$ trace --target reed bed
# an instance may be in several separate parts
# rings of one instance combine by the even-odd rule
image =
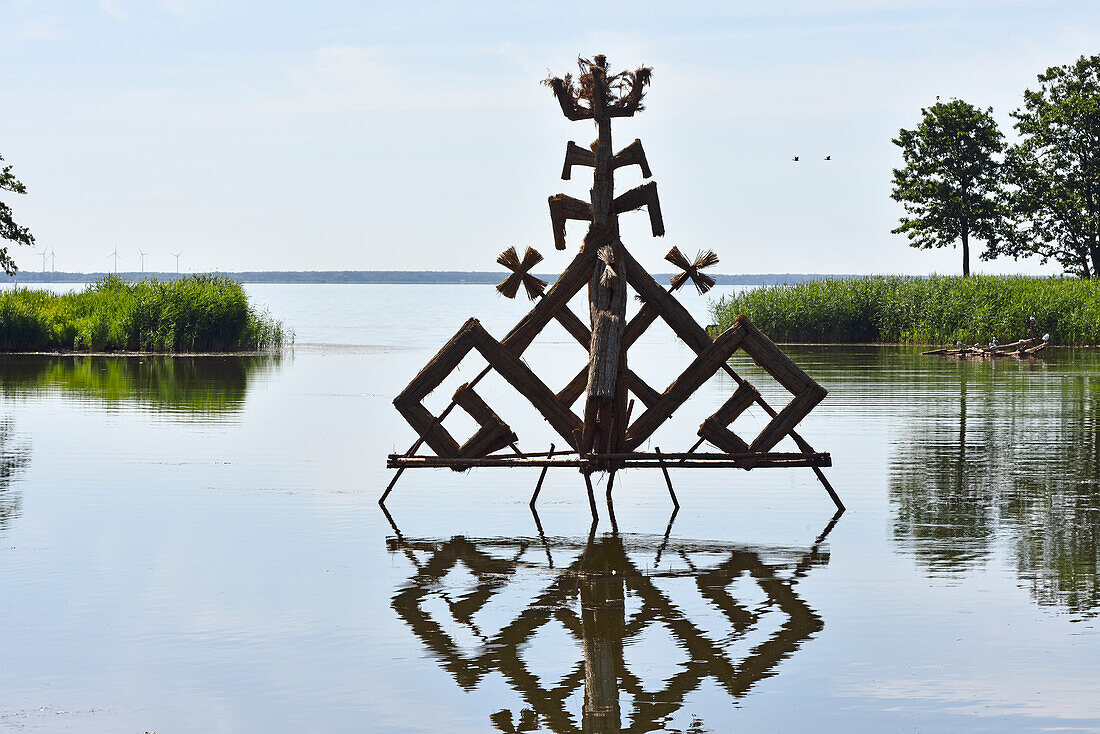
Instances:
[[[811,281],[793,285],[766,286],[723,298],[711,304],[712,318],[723,329],[744,312],[757,326],[775,341],[817,343],[899,343],[922,344],[986,343],[995,337],[1003,343],[1030,335],[1050,334],[1054,345],[1095,345],[1100,343],[1100,279],[977,276],[933,276],[927,277],[879,276]]]
[[[250,306],[242,285],[224,276],[200,275],[164,282],[151,281],[129,282],[111,275],[81,290],[62,294],[21,288],[0,292],[0,351],[53,351],[113,352],[128,351],[173,353],[268,351],[280,349],[293,338],[281,322]]]

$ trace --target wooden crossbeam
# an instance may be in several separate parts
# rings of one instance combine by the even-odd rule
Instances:
[[[663,236],[665,232],[657,190],[655,181],[634,188],[615,198],[612,205],[612,211],[616,214],[624,213],[647,206],[653,236]]]
[[[640,140],[635,138],[635,141],[615,155],[612,160],[611,164],[614,169],[631,165],[639,165],[644,179],[649,179],[652,174],[647,161],[645,153]]]
[[[459,387],[454,394],[454,402],[464,409],[480,425],[480,429],[460,448],[460,455],[469,458],[484,456],[501,449],[517,441],[518,437],[473,389],[467,382]]]
[[[591,167],[595,167],[595,157],[592,151],[579,146],[573,141],[568,141],[561,179],[566,180],[571,180],[571,170],[574,165],[581,165]]]
[[[581,395],[585,392],[588,382],[588,375],[589,369],[586,365],[562,390],[557,393],[558,400],[565,406],[572,406]]]
[[[709,347],[713,340],[694,319],[682,304],[659,284],[653,278],[633,257],[625,247],[624,254],[628,282],[656,315],[644,317],[650,322],[636,331],[629,325],[624,336],[624,345],[632,334],[634,340],[658,317],[663,318],[678,336],[683,341],[698,355]],[[640,312],[635,318],[637,322],[642,317]]]
[[[629,450],[635,449],[651,435],[656,429],[724,364],[740,344],[744,336],[744,331],[735,325],[716,338],[710,348],[700,353],[687,369],[668,387],[655,404],[649,407],[628,429],[626,445]]]
[[[556,249],[564,250],[566,246],[565,239],[566,235],[565,228],[567,220],[571,219],[585,221],[593,221],[592,203],[585,202],[565,194],[558,194],[548,198]]]
[[[657,402],[661,396],[659,392],[647,384],[644,380],[631,370],[627,370],[625,376],[627,388],[647,407],[651,406]]]
[[[750,384],[746,381],[741,384],[730,398],[716,413],[706,419],[699,428],[698,435],[707,440],[719,448],[731,453],[746,452],[750,450],[749,445],[727,427],[760,397],[759,392]]]
[[[556,318],[557,315],[590,279],[596,261],[595,248],[583,247],[578,253],[559,278],[525,317],[501,340],[501,344],[515,357],[519,357],[552,318]],[[573,329],[563,323],[572,334]]]
[[[827,453],[735,453],[731,454],[679,453],[661,454],[630,452],[606,454],[599,457],[599,461],[615,463],[618,468],[660,468],[662,462],[675,461],[675,467],[744,468],[748,467],[831,467],[831,456]],[[429,456],[391,454],[387,459],[387,468],[455,468],[540,467],[544,466],[589,469],[597,464],[597,459],[584,457],[566,458],[522,457],[503,455],[474,458],[449,458]]]
[[[494,339],[475,321],[476,328],[471,332],[471,336],[479,351],[498,372],[539,411],[551,426],[572,446],[574,441],[574,431],[583,431],[583,424],[572,411],[562,405],[551,390],[520,360],[512,355],[508,349]]]

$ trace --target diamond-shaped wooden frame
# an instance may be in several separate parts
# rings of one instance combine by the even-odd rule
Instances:
[[[739,349],[743,349],[754,361],[794,396],[793,400],[774,417],[749,446],[726,427],[751,403],[739,404],[751,396],[746,390],[735,403],[733,397],[699,429],[707,428],[723,443],[713,442],[720,448],[734,454],[742,451],[767,452],[794,428],[828,393],[807,375],[742,314],[725,332],[712,339],[679,302],[644,270],[625,249],[627,279],[652,311],[644,317],[640,314],[626,329],[624,348],[638,338],[655,317],[663,318],[673,330],[698,356],[692,363],[628,428],[626,442],[627,450],[635,450]],[[722,443],[739,450],[733,451]]]
[[[508,428],[466,384],[456,394],[456,402],[466,400],[464,407],[482,426],[472,439],[461,447],[442,425],[439,419],[424,407],[422,400],[443,382],[469,352],[475,348],[488,363],[495,370],[533,405],[561,437],[572,446],[575,442],[574,432],[582,431],[582,422],[572,411],[562,405],[551,390],[520,360],[515,357],[489,334],[476,319],[469,319],[433,359],[393,401],[396,408],[439,457],[461,458],[464,450],[482,450],[499,442],[501,426]]]

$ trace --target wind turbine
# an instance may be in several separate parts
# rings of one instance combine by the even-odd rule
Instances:
[[[54,248],[51,248],[50,256],[51,260],[51,272],[56,272],[56,253]]]
[[[117,245],[116,245],[113,252],[109,257],[114,257],[114,271],[117,275],[117,270],[118,260],[119,256],[117,252]]]
[[[176,272],[178,275],[179,271],[179,258],[182,253],[182,251],[181,251],[177,253],[169,253],[172,255],[176,258]]]
[[[141,273],[144,273],[144,258],[147,254],[151,254],[149,253],[143,252],[139,246],[140,259],[141,267]]]
[[[42,252],[37,254],[41,255],[43,259],[42,260],[42,272],[45,273],[46,269],[46,261],[48,250],[44,247]]]

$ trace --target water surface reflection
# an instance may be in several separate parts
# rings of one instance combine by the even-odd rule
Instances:
[[[1051,371],[1090,363],[1040,365],[1018,370],[993,369],[986,365],[966,365],[956,379],[936,387],[938,399],[921,419],[910,421],[893,462],[890,477],[890,497],[895,506],[894,534],[933,575],[957,575],[988,561],[1005,541],[1020,578],[1039,604],[1055,605],[1082,616],[1095,616],[1100,608],[1100,376],[1090,370],[1073,369],[1038,380],[1029,379],[1029,370]]]
[[[34,355],[0,355],[0,396],[35,399],[51,393],[107,405],[139,406],[147,409],[197,415],[205,420],[219,413],[239,411],[243,405],[249,381],[278,369],[284,357],[279,355],[217,356],[186,357],[153,355],[131,356]]]
[[[30,455],[29,444],[15,433],[14,423],[11,418],[2,418],[0,422],[0,534],[7,530],[12,522],[20,515],[22,504],[21,492],[13,485],[13,481],[29,463]]]
[[[412,576],[392,597],[392,608],[460,687],[470,692],[494,674],[500,674],[522,702],[485,715],[500,732],[595,732],[708,731],[703,721],[684,707],[691,696],[710,681],[735,703],[762,679],[776,674],[781,663],[825,625],[819,615],[795,590],[811,569],[828,565],[829,553],[822,545],[832,523],[809,549],[751,547],[721,542],[676,540],[651,536],[592,535],[587,539],[470,539],[460,536],[445,540],[389,539],[391,554],[407,558]]]

